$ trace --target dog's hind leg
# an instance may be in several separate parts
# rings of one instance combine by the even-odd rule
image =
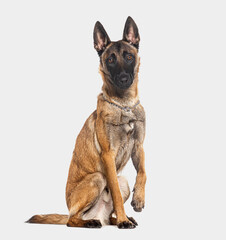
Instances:
[[[103,174],[99,172],[94,173],[86,175],[78,184],[77,183],[73,190],[70,194],[67,200],[68,205],[69,209],[69,218],[67,224],[67,226],[72,227],[80,227],[95,228],[99,228],[102,226],[101,222],[97,219],[89,219],[85,220],[83,219],[83,215],[96,204],[106,186],[106,180]]]

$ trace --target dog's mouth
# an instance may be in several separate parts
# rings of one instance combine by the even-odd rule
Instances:
[[[122,72],[124,73],[117,74],[114,79],[113,84],[117,87],[121,89],[127,89],[132,85],[133,81],[133,76],[130,74],[126,73]]]

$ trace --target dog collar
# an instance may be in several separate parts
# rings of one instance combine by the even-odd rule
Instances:
[[[106,98],[103,94],[103,99],[110,104],[120,109],[125,111],[126,112],[130,112],[134,109],[140,104],[140,100],[138,100],[138,101],[135,105],[131,107],[127,106],[124,107],[110,101],[106,99]]]

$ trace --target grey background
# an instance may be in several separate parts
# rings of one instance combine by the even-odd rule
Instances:
[[[112,238],[185,239],[226,239],[225,227],[226,203],[225,190],[226,130],[225,95],[226,67],[225,1],[127,1],[57,1],[38,1],[0,1],[0,102],[1,106],[0,143],[0,171],[1,197],[0,222],[2,239],[22,238],[27,239],[81,239],[96,238],[101,239]],[[112,227],[105,227],[100,230],[74,229],[63,226],[37,225],[30,225],[22,223],[35,213],[67,213],[64,194],[68,170],[76,137],[86,119],[96,107],[96,98],[101,89],[102,81],[98,71],[98,57],[93,47],[92,34],[94,25],[97,20],[101,21],[113,41],[121,38],[125,21],[128,15],[133,17],[139,28],[141,37],[140,50],[141,60],[139,90],[141,101],[146,110],[147,118],[147,131],[145,143],[147,176],[146,199],[146,207],[142,213],[135,213],[130,206],[131,197],[125,206],[127,214],[134,217],[140,225],[135,230],[125,231]],[[133,166],[130,162],[123,171],[132,189],[136,175]]]

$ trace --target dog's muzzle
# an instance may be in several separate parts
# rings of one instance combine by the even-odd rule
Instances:
[[[115,83],[118,87],[122,89],[126,89],[130,87],[133,82],[133,79],[131,75],[127,73],[123,72],[121,73],[116,75]]]

